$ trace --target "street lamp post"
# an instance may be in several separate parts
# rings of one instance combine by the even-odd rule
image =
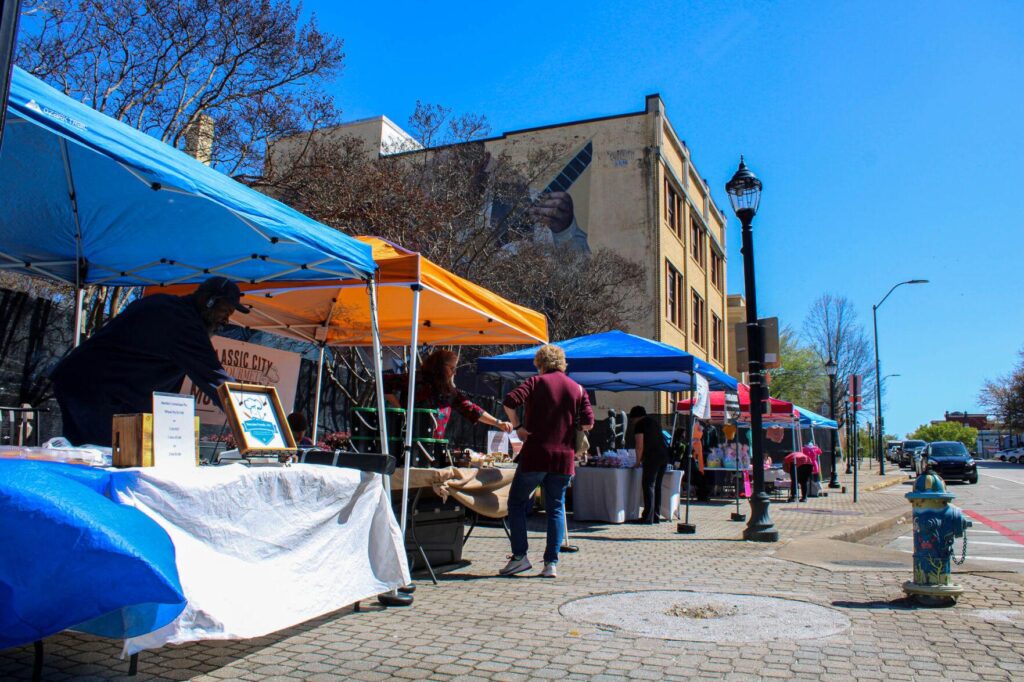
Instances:
[[[836,420],[835,391],[835,381],[838,368],[837,364],[834,359],[830,357],[826,363],[825,368],[829,381],[829,415],[831,419]],[[831,471],[830,480],[827,486],[832,489],[836,489],[840,487],[837,468],[838,429],[832,443]]]
[[[881,380],[878,343],[877,310],[895,289],[905,284],[926,284],[929,280],[921,279],[913,279],[894,284],[880,302],[872,306],[873,320],[875,363],[875,389],[876,394],[875,405],[875,421],[878,433],[884,433],[884,419],[882,414],[881,397]],[[876,452],[879,462],[879,475],[885,475],[885,462],[881,446],[881,437],[876,446]]]
[[[772,521],[769,512],[770,500],[765,490],[764,479],[764,455],[762,421],[761,413],[766,396],[763,376],[764,354],[763,331],[758,322],[753,240],[751,224],[759,205],[762,182],[746,167],[742,155],[738,169],[726,187],[733,210],[742,225],[742,249],[745,286],[748,346],[749,350],[750,424],[753,455],[753,493],[750,499],[751,516],[742,536],[747,540],[762,542],[778,542],[779,534]]]

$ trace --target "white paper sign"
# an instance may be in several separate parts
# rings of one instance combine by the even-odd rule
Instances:
[[[285,415],[293,411],[301,360],[299,354],[217,336],[213,336],[211,340],[221,362],[228,374],[241,383],[276,387]],[[203,425],[220,426],[225,423],[225,416],[221,410],[187,378],[183,382],[181,393],[192,394],[196,399],[196,409]]]
[[[490,430],[487,432],[488,444],[488,453],[509,453],[509,434],[499,430]]]
[[[696,386],[696,397],[693,409],[693,416],[702,419],[710,419],[711,415],[710,410],[710,395],[709,384],[706,378],[699,374],[695,374]]]
[[[192,468],[196,467],[195,432],[195,401],[194,396],[154,392],[153,397],[153,440],[154,466],[162,468]]]

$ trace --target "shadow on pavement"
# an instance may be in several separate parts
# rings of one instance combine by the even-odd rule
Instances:
[[[875,600],[863,602],[849,601],[833,601],[832,606],[838,608],[875,610],[915,610],[935,607],[925,607],[918,604],[908,598],[904,597],[891,600]]]

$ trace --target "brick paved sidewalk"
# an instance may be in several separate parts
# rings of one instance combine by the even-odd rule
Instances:
[[[439,587],[420,581],[414,608],[355,612],[348,609],[268,637],[248,641],[199,643],[142,653],[138,679],[346,680],[423,679],[488,680],[569,679],[736,679],[1004,680],[1024,677],[1024,595],[1019,584],[973,575],[957,577],[968,590],[955,609],[909,609],[899,600],[905,575],[867,570],[834,572],[776,558],[777,546],[736,541],[743,524],[729,522],[729,506],[699,506],[691,512],[699,527],[697,536],[677,535],[673,523],[654,526],[573,524],[573,540],[581,552],[562,556],[559,580],[494,577],[509,548],[500,529],[478,528],[464,552],[474,565],[443,578]],[[637,637],[618,630],[572,622],[560,616],[559,607],[569,601],[601,593],[643,590],[697,590],[785,597],[837,609],[853,623],[846,632],[825,638],[748,644],[683,642]],[[908,505],[896,491],[865,493],[854,506],[849,494],[813,499],[804,504],[772,506],[772,515],[785,540],[853,523],[862,515],[897,514]],[[127,663],[116,659],[119,643],[64,633],[47,641],[46,680],[123,677]],[[0,652],[0,678],[28,678],[31,662],[31,647]],[[530,533],[535,552],[543,544],[540,533]]]

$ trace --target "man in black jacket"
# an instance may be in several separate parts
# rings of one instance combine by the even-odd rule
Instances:
[[[232,379],[224,370],[209,338],[225,324],[234,311],[248,313],[248,309],[240,303],[241,293],[237,285],[224,277],[213,277],[203,282],[193,294],[182,296],[158,294],[138,299],[63,359],[53,373],[54,390],[63,416],[64,436],[74,444],[112,445],[112,415],[152,412],[152,392],[178,392],[186,375],[219,407],[217,387]]]

